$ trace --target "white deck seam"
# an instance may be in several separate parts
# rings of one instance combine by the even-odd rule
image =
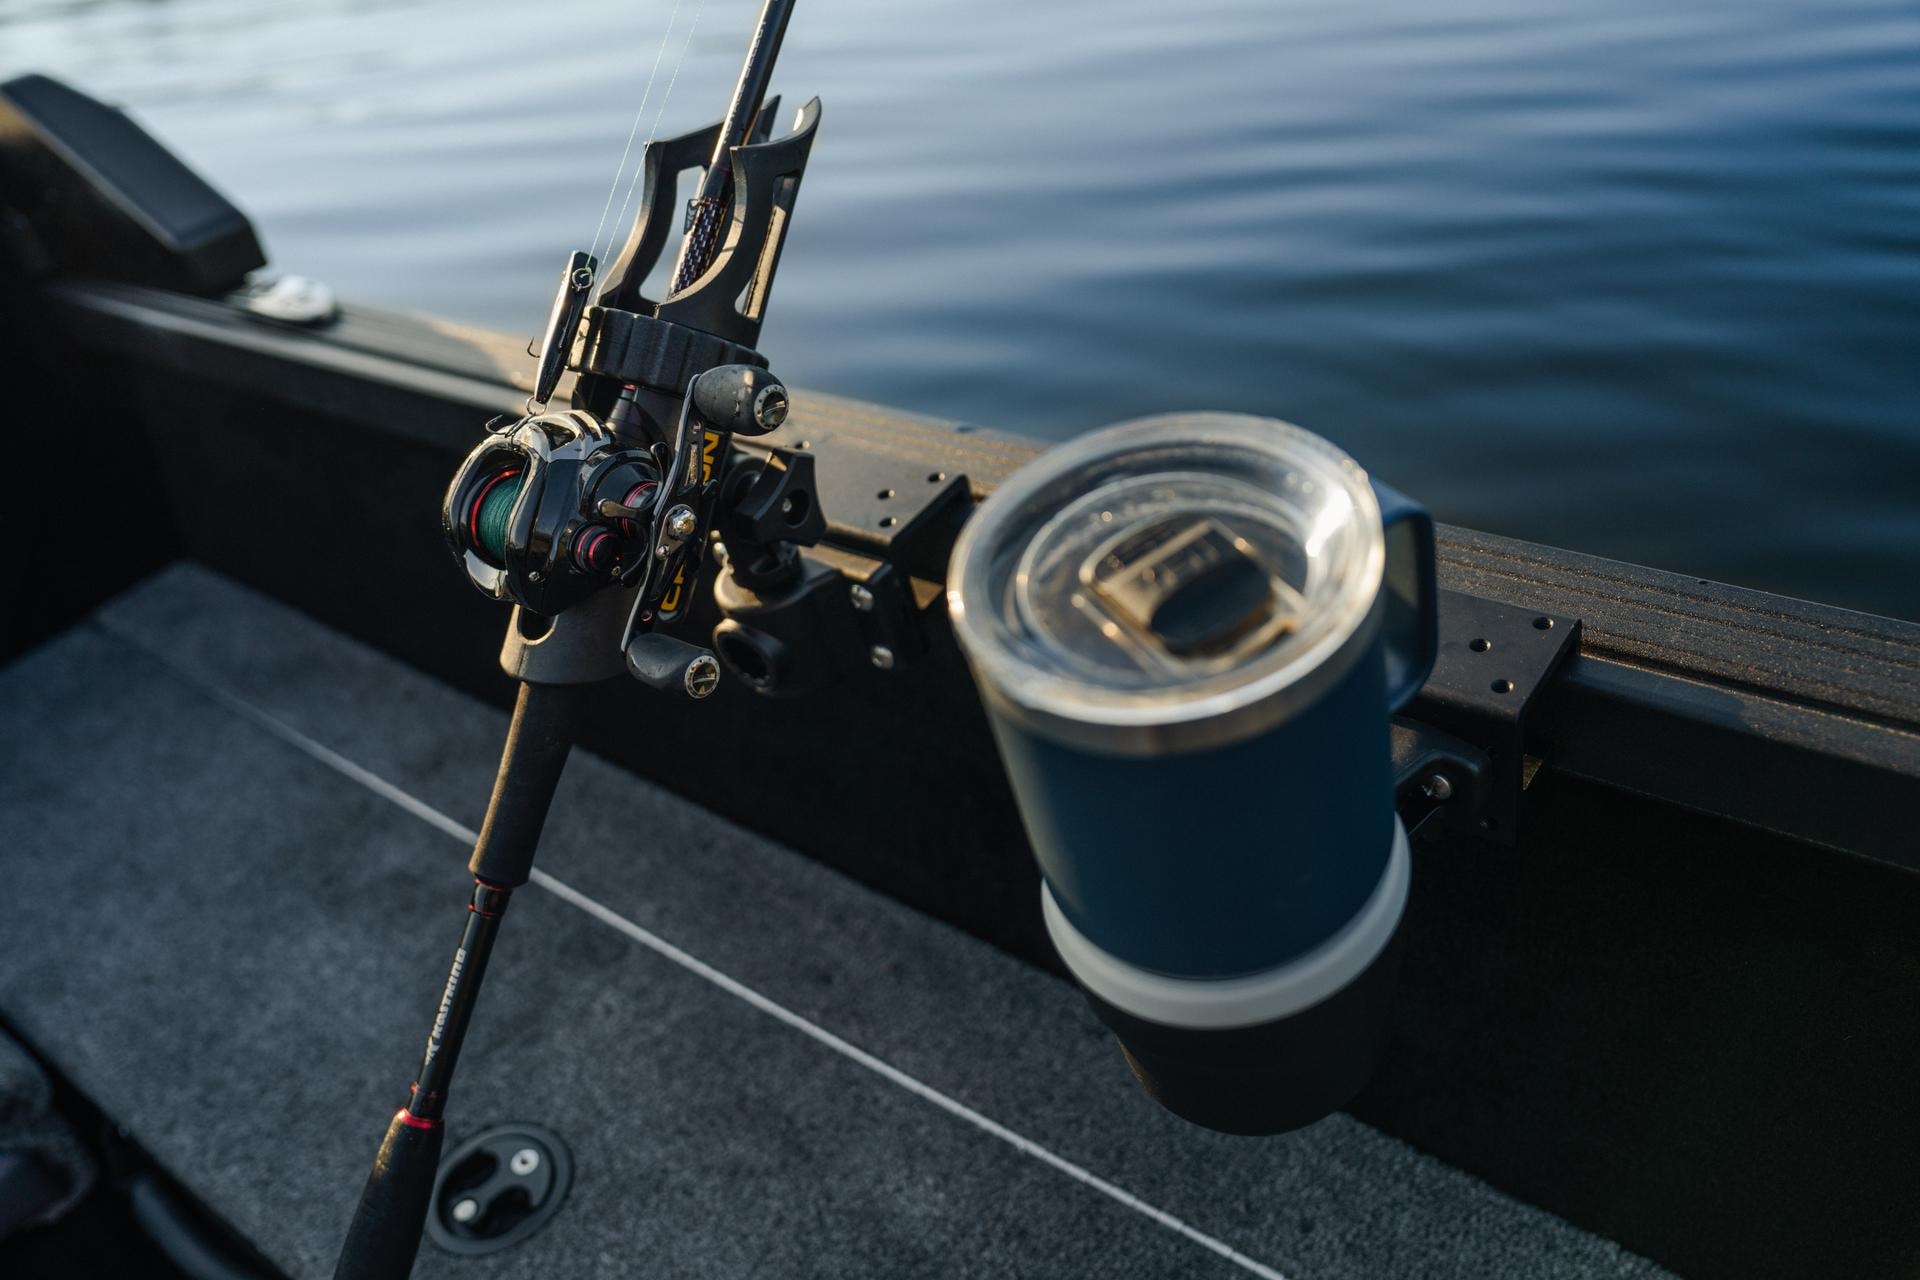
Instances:
[[[955,1117],[1264,1280],[1289,1280],[1284,1274],[998,1122],[846,1040],[685,951],[541,869],[534,868],[531,882],[678,966],[860,1066]],[[140,652],[240,717],[445,834],[470,846],[477,841],[477,833],[415,796],[313,738],[260,707],[182,667],[135,636],[99,618],[101,629]]]

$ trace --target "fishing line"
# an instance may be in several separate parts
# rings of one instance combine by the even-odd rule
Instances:
[[[601,237],[606,225],[614,194],[618,190],[621,176],[625,173],[632,150],[632,144],[648,104],[660,66],[679,12],[681,0],[674,0],[667,25],[663,31],[642,97],[631,123],[624,147],[606,198],[601,216],[590,243],[590,255],[596,262],[600,256]],[[673,74],[677,79],[678,63]],[[616,235],[619,223],[615,220]],[[622,213],[624,217],[625,207],[623,202]],[[608,248],[613,247],[609,239]]]
[[[680,71],[685,61],[705,7],[707,0],[698,0],[681,49],[650,128],[646,145],[650,146],[656,138]],[[615,236],[623,223],[644,167],[643,162],[634,167],[618,214],[613,222]],[[609,252],[614,248],[611,236],[607,247]],[[643,99],[642,110],[646,107]]]

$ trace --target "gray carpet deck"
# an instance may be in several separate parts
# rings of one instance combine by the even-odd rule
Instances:
[[[564,777],[539,864],[553,880],[515,896],[452,1098],[449,1143],[489,1122],[532,1119],[559,1130],[578,1159],[572,1197],[544,1232],[508,1253],[468,1261],[423,1247],[419,1277],[775,1276],[1421,1277],[1662,1275],[1652,1264],[1507,1197],[1342,1115],[1283,1139],[1231,1139],[1184,1126],[1140,1095],[1107,1038],[1071,988],[589,756],[577,754]],[[73,631],[0,672],[0,881],[9,893],[0,940],[0,1010],[147,1149],[294,1276],[326,1276],[379,1133],[411,1076],[462,913],[467,848],[447,829],[478,824],[506,717],[207,571],[182,564],[159,574]]]

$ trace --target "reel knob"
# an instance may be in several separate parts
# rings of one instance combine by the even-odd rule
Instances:
[[[744,364],[733,364],[710,369],[693,380],[691,391],[694,411],[704,422],[737,435],[752,437],[767,434],[782,425],[788,417],[789,399],[787,389],[767,370]]]

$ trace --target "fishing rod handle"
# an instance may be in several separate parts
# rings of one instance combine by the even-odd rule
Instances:
[[[586,685],[556,685],[521,682],[496,781],[469,867],[477,879],[500,888],[515,889],[527,882],[542,829],[577,730],[585,699]]]
[[[404,1280],[410,1271],[431,1204],[444,1137],[442,1110],[510,891],[476,881],[466,922],[424,1056],[406,1107],[394,1114],[379,1149],[336,1266],[335,1280]]]
[[[494,790],[472,860],[476,883],[463,933],[410,1101],[390,1122],[365,1185],[335,1270],[335,1280],[405,1280],[412,1268],[431,1203],[444,1139],[441,1114],[498,928],[512,888],[525,883],[553,793],[569,754],[586,687],[521,683]]]
[[[412,1270],[430,1205],[444,1138],[444,1127],[437,1121],[420,1121],[403,1108],[392,1118],[363,1191],[334,1272],[334,1280],[405,1280]]]

